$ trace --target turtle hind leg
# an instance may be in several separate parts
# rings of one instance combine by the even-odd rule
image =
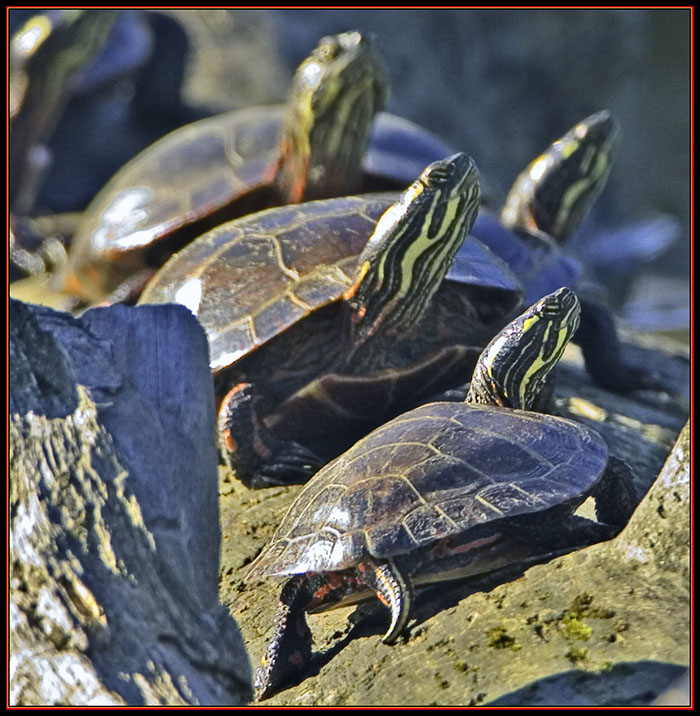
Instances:
[[[275,619],[273,634],[262,660],[262,666],[256,670],[254,682],[255,700],[259,701],[269,697],[284,687],[299,683],[311,660],[312,650],[312,635],[306,620],[306,613],[322,605],[331,605],[342,600],[346,595],[356,590],[357,582],[353,575],[346,572],[312,573],[294,576],[283,586],[280,596],[280,605]]]
[[[626,363],[621,357],[622,349],[613,318],[608,309],[596,301],[579,297],[582,309],[579,329],[572,340],[581,347],[587,370],[593,381],[601,387],[615,392],[622,393],[638,390],[664,390],[659,377],[646,369]]]
[[[293,440],[282,440],[271,434],[260,419],[258,406],[263,400],[250,383],[239,383],[230,390],[223,399],[219,410],[218,423],[219,448],[223,461],[245,485],[255,488],[304,482],[308,480],[324,462],[317,455]]]

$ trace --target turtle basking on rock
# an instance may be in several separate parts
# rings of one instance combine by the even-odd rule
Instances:
[[[256,697],[261,700],[302,674],[311,656],[311,634],[304,615],[375,595],[391,610],[391,622],[382,641],[393,644],[406,629],[411,610],[413,585],[478,574],[612,537],[623,527],[637,503],[627,464],[609,455],[607,445],[596,432],[573,421],[530,411],[546,380],[578,325],[580,308],[574,292],[563,287],[538,301],[497,335],[480,356],[465,403],[431,402],[388,421],[318,472],[299,493],[268,545],[250,566],[244,578],[248,583],[267,576],[286,577],[273,635],[255,679]],[[595,496],[598,522],[576,516],[572,513],[590,495]]]
[[[428,163],[451,153],[444,143],[407,120],[381,112],[388,92],[383,66],[370,39],[356,31],[322,38],[308,58],[297,68],[286,104],[246,108],[203,119],[173,131],[132,159],[106,184],[84,212],[76,228],[68,264],[62,279],[65,288],[88,301],[102,301],[121,287],[122,294],[132,281],[142,288],[144,280],[133,278],[159,267],[169,255],[211,227],[266,207],[378,189],[404,189]]]
[[[480,185],[475,165],[465,154],[457,154],[429,165],[403,195],[348,197],[268,210],[222,225],[193,241],[162,268],[145,290],[140,303],[181,302],[190,308],[207,332],[217,391],[221,398],[220,431],[223,456],[240,479],[257,486],[307,480],[317,468],[381,422],[440,391],[468,380],[480,350],[511,316],[522,300],[520,285],[501,261],[479,242],[469,239],[469,259],[463,273],[447,282],[443,280],[480,207]],[[324,425],[323,437],[317,439],[316,425]]]

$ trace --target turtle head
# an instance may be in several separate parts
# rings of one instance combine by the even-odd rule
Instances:
[[[605,186],[620,139],[619,123],[606,109],[583,119],[561,138],[553,143],[547,151],[533,161],[516,179],[508,195],[501,214],[502,221],[507,227],[542,231],[560,242],[564,242],[576,231],[587,215],[593,203]]]
[[[374,115],[384,108],[388,94],[383,65],[374,49],[371,37],[353,31],[322,38],[310,56],[302,62],[296,71],[288,99],[281,140],[280,155],[275,182],[286,203],[346,195],[358,189],[362,163]]]
[[[353,339],[359,344],[380,330],[398,333],[411,328],[418,320],[452,264],[457,251],[471,228],[480,206],[480,188],[478,172],[471,158],[461,152],[427,166],[420,176],[380,218],[359,259],[356,280],[344,296],[350,303]]]
[[[538,301],[510,323],[494,338],[480,355],[473,376],[466,402],[498,405],[526,410],[530,409],[542,389],[549,374],[561,357],[566,346],[578,327],[580,315],[580,305],[577,297],[571,289],[563,287]]]

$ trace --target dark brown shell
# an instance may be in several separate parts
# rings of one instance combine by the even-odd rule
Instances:
[[[210,344],[211,366],[214,371],[227,367],[242,356],[263,344],[316,309],[339,299],[352,284],[358,257],[378,219],[394,199],[392,195],[376,199],[347,197],[267,210],[221,225],[199,238],[169,260],[144,291],[139,303],[178,302],[188,306],[206,330]]]
[[[602,474],[607,463],[607,448],[600,435],[580,424],[557,417],[498,407],[451,403],[430,403],[402,415],[379,427],[317,473],[296,498],[269,544],[252,565],[245,579],[347,569],[364,557],[390,558],[485,524],[566,504],[572,510],[581,503]]]
[[[102,189],[82,215],[74,237],[72,259],[78,269],[85,262],[138,250],[186,225],[196,222],[270,182],[279,151],[278,142],[285,105],[273,105],[237,110],[198,121],[172,132],[142,152],[120,169]],[[438,139],[410,122],[386,113],[379,113],[375,120],[364,165],[365,174],[388,179],[399,186],[409,184],[426,165],[451,153],[450,149]]]
[[[139,303],[181,303],[189,307],[206,330],[209,341],[212,371],[219,372],[314,311],[341,298],[353,284],[358,258],[381,215],[397,197],[391,193],[318,201],[266,210],[223,224],[198,238],[169,260],[144,290]],[[463,266],[458,280],[466,285],[494,289],[506,297],[506,311],[521,299],[520,285],[501,261],[479,242],[468,236],[462,251],[471,258],[469,273]]]

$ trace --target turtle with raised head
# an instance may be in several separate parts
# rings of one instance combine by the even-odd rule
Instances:
[[[613,316],[591,287],[590,277],[584,276],[584,265],[569,253],[566,247],[581,225],[606,183],[620,140],[620,124],[608,110],[602,110],[581,120],[528,165],[516,178],[499,216],[488,210],[480,211],[471,233],[504,260],[523,284],[526,306],[562,285],[575,287],[582,307],[580,327],[573,341],[581,347],[588,373],[599,386],[618,392],[626,392],[639,389],[665,389],[660,380],[642,367],[630,365],[624,359]],[[462,260],[458,252],[456,259],[458,267]],[[619,242],[619,236],[610,240]]]
[[[511,564],[612,537],[625,523],[637,503],[627,464],[610,456],[606,444],[596,432],[574,421],[530,411],[546,380],[578,325],[580,308],[574,292],[563,287],[534,304],[496,336],[480,356],[466,401],[429,403],[397,417],[378,428],[318,472],[300,492],[269,543],[251,565],[244,578],[248,583],[267,576],[286,577],[273,636],[254,681],[258,700],[301,676],[311,656],[311,634],[304,615],[376,594],[391,611],[391,621],[382,641],[393,644],[406,628],[410,616],[414,585],[483,573]],[[597,522],[578,517],[572,512],[590,495],[597,497]]]
[[[451,151],[433,135],[400,118],[381,112],[388,92],[383,67],[370,39],[355,31],[322,38],[310,56],[297,68],[286,104],[248,108],[204,119],[175,130],[130,160],[101,190],[83,214],[75,232],[68,267],[63,277],[66,289],[90,301],[100,301],[140,271],[161,265],[167,256],[210,227],[266,207],[349,194],[356,191],[405,188],[429,162],[446,156]]]
[[[241,480],[259,486],[307,479],[319,467],[377,424],[441,390],[467,381],[480,350],[511,315],[522,299],[520,286],[500,260],[478,242],[470,240],[470,260],[458,280],[442,281],[480,206],[479,178],[473,162],[462,153],[430,164],[393,205],[386,197],[347,197],[267,210],[217,227],[172,257],[143,292],[141,303],[181,302],[189,307],[208,333],[211,366],[221,400],[220,428],[223,457]]]

